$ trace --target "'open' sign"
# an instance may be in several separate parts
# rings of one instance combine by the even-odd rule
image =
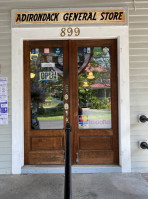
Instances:
[[[40,81],[57,81],[58,79],[58,77],[57,72],[53,71],[43,71],[38,73],[40,74],[39,75]]]

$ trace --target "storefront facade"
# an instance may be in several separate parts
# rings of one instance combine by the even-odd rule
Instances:
[[[138,95],[138,91],[134,93],[135,89],[130,87],[130,76],[132,80],[137,77],[134,70],[134,75],[129,75],[130,67],[130,63],[133,71],[133,62],[138,67],[134,56],[130,55],[132,49],[129,45],[130,31],[130,21],[128,11],[135,12],[133,7],[101,7],[93,8],[88,6],[80,8],[70,8],[38,9],[37,7],[31,10],[20,7],[21,9],[11,9],[11,72],[12,78],[10,84],[8,76],[3,74],[3,64],[1,64],[1,77],[7,77],[8,82],[7,85],[11,85],[12,95],[12,124],[11,133],[6,137],[13,142],[11,146],[6,138],[2,133],[2,148],[9,148],[10,152],[9,156],[1,151],[1,156],[8,159],[3,165],[6,167],[1,169],[1,173],[7,173],[20,174],[24,166],[34,165],[32,167],[46,165],[47,169],[59,167],[63,169],[64,160],[65,134],[64,130],[66,122],[70,122],[72,129],[72,163],[74,172],[94,173],[100,171],[105,168],[104,172],[110,172],[114,167],[116,172],[131,172],[136,170],[138,164],[134,166],[135,156],[135,151],[143,153],[148,153],[138,148],[138,140],[146,140],[146,135],[138,135],[133,147],[133,141],[132,132],[136,132],[141,128],[146,128],[146,124],[138,123],[137,115],[147,113],[135,109],[132,114],[133,102],[130,107],[130,97],[132,99],[134,95]],[[6,129],[10,124],[10,92],[8,88],[8,123],[1,124],[1,128]],[[132,129],[132,121],[133,113],[137,113],[134,118],[137,126],[136,130]],[[38,95],[37,90],[42,94],[42,98],[34,98]],[[100,24],[98,21],[97,16],[100,16]],[[8,147],[3,144],[7,141]],[[140,166],[137,170],[142,172]],[[130,89],[133,94],[130,96]],[[90,74],[94,77],[89,78]],[[146,55],[142,55],[144,59]],[[143,170],[146,171],[147,167]]]

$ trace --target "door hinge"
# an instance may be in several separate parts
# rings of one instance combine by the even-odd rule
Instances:
[[[77,151],[76,156],[76,163],[80,162],[79,161],[79,155]]]

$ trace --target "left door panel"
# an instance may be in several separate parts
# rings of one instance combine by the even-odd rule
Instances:
[[[64,152],[65,134],[64,129],[65,123],[64,102],[64,95],[67,94],[65,89],[68,84],[68,62],[66,57],[68,57],[68,41],[24,41],[24,127],[25,149],[25,164],[64,164]]]

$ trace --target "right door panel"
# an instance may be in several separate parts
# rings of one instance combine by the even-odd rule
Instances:
[[[70,102],[71,110],[71,121],[73,132],[73,152],[73,164],[119,164],[118,145],[118,93],[117,70],[117,40],[113,39],[114,40],[95,40],[71,41],[71,50],[72,48],[70,64],[71,62],[70,73],[70,84],[71,98]]]

